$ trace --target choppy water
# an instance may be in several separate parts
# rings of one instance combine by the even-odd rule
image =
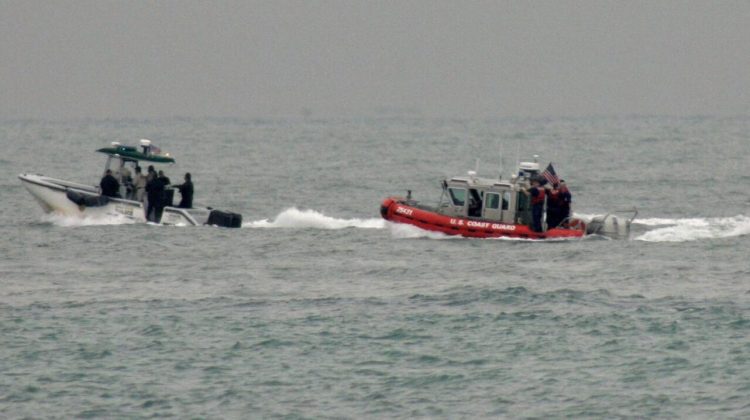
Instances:
[[[0,125],[2,211],[0,215],[0,417],[298,417],[302,418],[421,417],[658,417],[747,418],[750,414],[750,297],[748,160],[750,119],[635,117],[615,118],[471,121],[394,118],[315,120],[4,121]],[[543,162],[551,160],[573,190],[576,212],[591,214],[637,206],[640,212],[631,240],[592,239],[546,243],[527,241],[458,239],[382,221],[378,214],[381,199],[411,189],[419,200],[438,200],[440,179],[472,169],[480,156],[480,174],[496,174],[501,149],[506,173],[511,172],[518,149],[523,157],[538,152]],[[15,177],[26,170],[78,181],[96,182],[104,160],[92,151],[113,141],[132,142],[145,136],[173,153],[180,163],[167,171],[174,180],[188,169],[194,176],[197,202],[235,210],[245,215],[243,229],[134,225],[118,219],[84,220],[45,216]]]

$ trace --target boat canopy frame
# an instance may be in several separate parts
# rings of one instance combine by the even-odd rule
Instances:
[[[102,148],[95,151],[105,154],[111,157],[118,157],[124,160],[128,160],[143,161],[155,163],[176,163],[175,159],[171,156],[156,154],[147,154],[140,151],[134,146],[117,145],[112,147]]]

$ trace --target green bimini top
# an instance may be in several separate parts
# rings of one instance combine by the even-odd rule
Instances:
[[[103,153],[112,156],[117,156],[127,160],[144,161],[158,163],[175,163],[175,159],[169,156],[169,154],[158,154],[150,153],[146,154],[140,151],[136,147],[130,146],[118,145],[110,147],[98,149],[97,152]]]

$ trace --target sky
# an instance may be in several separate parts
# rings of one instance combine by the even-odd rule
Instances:
[[[55,119],[92,118],[236,117],[249,118],[296,115],[335,116],[400,115],[447,117],[547,117],[607,115],[750,116],[750,1],[442,1],[436,0],[310,1],[86,1],[0,0],[0,119],[29,118]]]

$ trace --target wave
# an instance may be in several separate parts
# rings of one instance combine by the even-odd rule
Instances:
[[[398,239],[417,239],[421,238],[434,239],[461,239],[461,236],[449,235],[439,232],[425,230],[413,225],[398,223],[393,223],[389,222],[387,225],[392,237]]]
[[[679,224],[681,220],[691,220],[689,219],[681,219],[659,218],[649,218],[647,219],[637,219],[633,221],[633,224],[637,224],[647,226],[658,226],[671,225],[675,225]],[[698,218],[694,220],[699,220]]]
[[[243,223],[243,227],[256,228],[284,228],[334,230],[348,228],[379,229],[385,228],[386,221],[380,218],[361,219],[357,218],[347,219],[341,219],[328,216],[314,210],[302,210],[295,208],[290,208],[283,211],[279,214],[271,222],[267,219]]]
[[[739,215],[733,217],[713,218],[661,219],[657,218],[636,220],[635,223],[647,226],[666,226],[651,230],[635,238],[637,240],[651,242],[683,242],[707,239],[715,239],[742,236],[750,234],[750,217]]]
[[[63,227],[103,226],[104,225],[115,225],[134,224],[135,220],[119,214],[93,214],[81,217],[82,216],[71,216],[54,213],[51,213],[42,215],[42,220],[44,223],[48,223]]]
[[[295,208],[289,208],[278,214],[273,220],[265,219],[243,223],[244,228],[277,228],[335,230],[348,228],[371,229],[388,229],[392,237],[398,239],[464,239],[461,237],[422,229],[412,225],[388,222],[380,218],[335,218],[314,210],[302,210]],[[732,217],[714,218],[658,218],[636,219],[632,224],[654,228],[632,239],[648,242],[684,242],[708,239],[719,239],[750,235],[750,217],[742,215]],[[100,226],[133,224],[137,221],[122,215],[112,214],[91,214],[84,217],[51,213],[42,216],[42,222],[64,227]],[[588,219],[596,215],[578,214],[576,216]],[[495,238],[503,240],[529,240],[516,238]]]

